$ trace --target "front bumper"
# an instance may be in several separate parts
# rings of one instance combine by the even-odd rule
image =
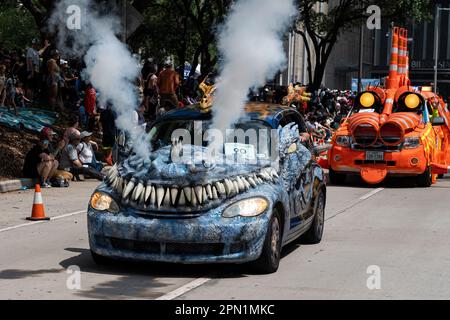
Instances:
[[[222,218],[220,209],[212,210],[195,218],[182,218],[168,219],[152,218],[144,215],[140,215],[135,210],[127,209],[116,215],[97,211],[89,207],[88,212],[88,227],[90,248],[99,255],[117,259],[194,264],[201,263],[243,263],[255,260],[261,255],[270,217],[268,212],[253,218]]]
[[[427,168],[428,163],[423,146],[413,149],[403,149],[399,151],[385,152],[383,162],[377,163],[366,161],[366,151],[354,150],[354,149],[337,146],[333,146],[328,155],[328,159],[330,167],[333,171],[341,173],[360,174],[362,169],[369,167],[385,169],[388,175],[396,176],[413,176],[423,174]],[[417,164],[414,163],[413,159],[417,160]]]

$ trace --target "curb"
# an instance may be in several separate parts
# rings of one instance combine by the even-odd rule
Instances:
[[[3,181],[0,182],[0,193],[4,193],[8,192],[21,190],[24,188],[30,188],[35,186],[36,180],[32,179],[27,179],[23,178],[25,179],[19,179]]]

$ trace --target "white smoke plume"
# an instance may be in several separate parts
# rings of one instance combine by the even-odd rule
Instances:
[[[92,0],[61,0],[57,4],[49,22],[49,29],[58,33],[58,48],[64,54],[75,56],[83,55],[86,68],[83,72],[84,78],[89,81],[100,94],[100,103],[105,104],[109,101],[117,115],[116,126],[127,133],[132,138],[135,152],[143,158],[148,158],[150,150],[149,144],[144,141],[143,128],[136,128],[134,112],[139,102],[137,89],[135,84],[140,72],[139,62],[133,56],[124,43],[119,40],[116,35],[121,33],[120,19],[109,11],[109,15],[100,14],[93,5]],[[69,10],[75,6],[80,8],[81,29],[72,30],[68,24],[74,11]]]
[[[224,131],[231,128],[234,123],[242,114],[244,105],[247,101],[247,95],[250,88],[263,86],[269,78],[273,78],[286,62],[286,57],[283,47],[282,39],[283,33],[291,22],[296,10],[292,0],[240,0],[234,6],[219,36],[219,49],[222,56],[223,62],[217,86],[217,91],[214,101],[214,115],[212,127]]]

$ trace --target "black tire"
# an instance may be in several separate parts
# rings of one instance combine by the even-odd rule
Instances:
[[[316,198],[316,202],[314,206],[314,219],[312,224],[310,228],[301,238],[301,242],[307,244],[317,244],[321,242],[323,234],[324,229],[325,215],[325,205],[326,201],[325,197],[325,193],[321,190]]]
[[[416,182],[419,187],[426,188],[431,187],[432,183],[432,176],[431,169],[428,167],[424,173],[418,176],[417,175]]]
[[[347,177],[347,175],[346,174],[338,173],[333,170],[330,167],[329,172],[329,182],[334,185],[340,185],[345,184]]]
[[[91,250],[90,250],[92,258],[93,258],[94,262],[98,265],[102,265],[107,266],[112,264],[113,260],[111,259],[100,255]]]
[[[276,209],[274,209],[265,238],[264,245],[261,255],[253,264],[254,269],[259,273],[268,274],[274,273],[278,270],[281,257],[282,231],[282,225],[280,215]]]

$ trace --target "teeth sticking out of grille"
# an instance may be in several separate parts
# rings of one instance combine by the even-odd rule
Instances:
[[[149,181],[139,181],[134,177],[128,180],[120,176],[117,170],[117,167],[113,167],[108,173],[105,181],[109,185],[121,195],[123,203],[133,203],[144,209],[158,209],[162,207],[166,208],[191,207],[203,206],[211,202],[218,201],[222,199],[230,198],[266,183],[274,183],[278,181],[279,176],[277,172],[274,168],[264,168],[258,172],[229,178],[209,183],[204,185],[188,186],[165,186],[153,184]]]
[[[378,133],[376,128],[370,124],[361,124],[356,127],[353,132],[353,137],[356,143],[364,147],[366,147],[371,146],[375,144],[377,140]]]
[[[403,140],[403,132],[402,128],[398,125],[394,123],[385,123],[380,129],[380,138],[382,142],[386,145],[391,146],[399,145]]]

